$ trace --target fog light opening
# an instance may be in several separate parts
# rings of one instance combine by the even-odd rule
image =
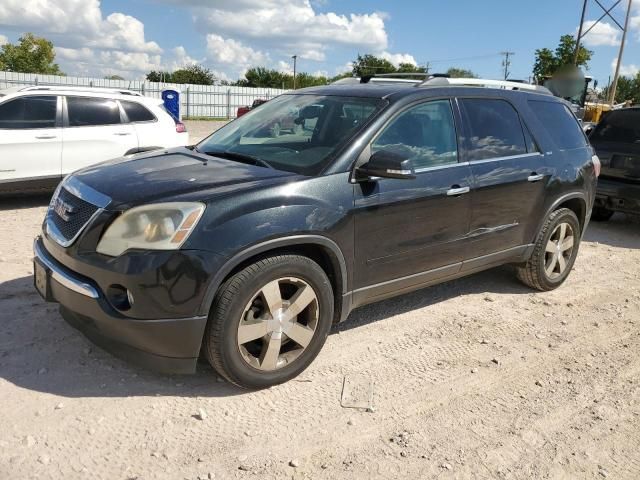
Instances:
[[[120,285],[111,285],[107,291],[107,297],[112,306],[118,310],[122,311],[126,311],[130,309],[134,301],[132,293],[127,289]]]

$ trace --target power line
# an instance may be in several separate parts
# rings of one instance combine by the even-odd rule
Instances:
[[[482,60],[483,59],[491,58],[502,55],[501,53],[492,53],[490,54],[478,55],[476,56],[462,57],[446,59],[430,60],[426,62],[420,62],[423,63],[428,63],[432,64],[437,63],[446,63],[462,61]]]
[[[510,74],[509,68],[511,64],[510,57],[511,56],[515,55],[515,52],[507,51],[499,52],[501,56],[502,54],[505,58],[502,63],[502,65],[504,68],[504,80],[507,80]]]

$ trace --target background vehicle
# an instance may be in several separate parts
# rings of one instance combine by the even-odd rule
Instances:
[[[259,389],[289,380],[304,370],[321,350],[332,323],[344,320],[353,308],[506,263],[516,264],[519,280],[540,291],[560,287],[571,271],[592,207],[599,164],[574,115],[565,104],[542,87],[501,82],[499,88],[483,88],[493,81],[476,80],[475,87],[443,83],[350,84],[311,88],[282,95],[219,130],[193,148],[179,148],[76,172],[61,185],[49,208],[41,237],[35,242],[35,284],[44,298],[61,303],[63,316],[93,340],[126,357],[166,371],[192,372],[201,350],[220,374],[237,385]],[[265,141],[254,134],[289,112],[297,112],[296,124],[313,122],[314,128]]]
[[[65,175],[78,169],[110,159],[138,152],[167,147],[188,145],[188,134],[184,125],[175,119],[165,110],[161,100],[144,97],[134,92],[105,89],[88,89],[68,87],[28,87],[2,90],[0,98],[0,193],[11,193],[53,190]]]
[[[640,214],[640,107],[615,110],[605,113],[601,121],[590,134],[590,141],[602,163],[602,174],[598,183],[597,194],[593,212],[593,219],[600,221],[609,220],[615,211],[636,214]]]
[[[238,107],[237,112],[236,118],[238,118],[244,115],[253,109],[267,102],[269,100],[263,99],[257,99],[253,101],[251,106],[246,106]]]

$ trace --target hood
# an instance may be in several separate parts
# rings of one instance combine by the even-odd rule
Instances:
[[[199,154],[187,148],[178,148],[148,153],[112,160],[77,171],[73,174],[79,181],[108,196],[113,200],[108,208],[122,208],[155,201],[160,199],[169,201],[178,197],[190,197],[203,201],[218,195],[275,183],[294,177],[294,173],[256,166]]]

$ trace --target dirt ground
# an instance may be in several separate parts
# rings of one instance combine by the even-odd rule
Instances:
[[[617,214],[610,223],[590,225],[574,270],[565,285],[552,293],[536,293],[520,285],[506,266],[359,309],[333,331],[320,355],[304,374],[287,384],[259,392],[244,392],[222,381],[204,364],[194,376],[162,376],[128,365],[97,348],[63,321],[54,304],[45,304],[32,288],[31,244],[45,212],[47,198],[3,202],[0,210],[0,479],[71,479],[324,478],[328,479],[413,478],[569,479],[586,478],[640,479],[640,224]],[[341,407],[344,378],[362,387],[373,381],[373,408],[359,410]]]

